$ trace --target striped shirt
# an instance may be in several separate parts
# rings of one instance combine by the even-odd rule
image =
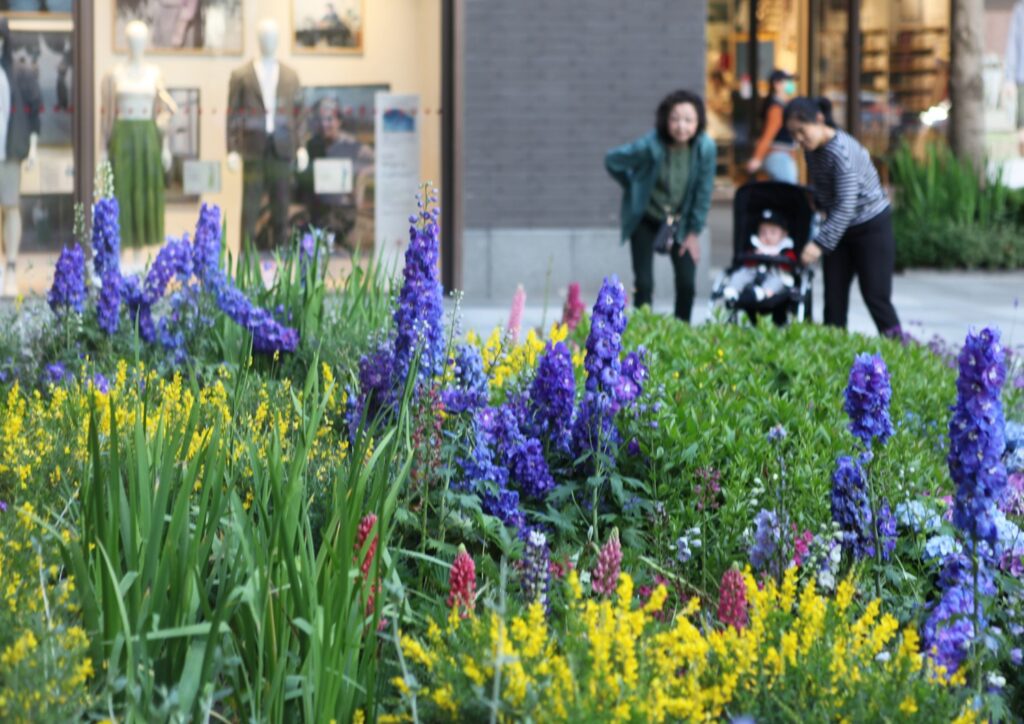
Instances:
[[[828,215],[821,227],[815,242],[826,251],[834,250],[848,229],[871,220],[888,208],[889,200],[881,185],[877,172],[866,149],[842,129],[836,129],[835,137],[814,151],[805,152],[810,182],[818,208]]]

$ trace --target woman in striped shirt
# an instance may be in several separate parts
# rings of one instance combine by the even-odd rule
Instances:
[[[846,132],[835,127],[831,117],[831,104],[827,99],[800,97],[791,101],[785,109],[785,124],[796,142],[803,148],[817,208],[826,215],[815,240],[805,245],[800,260],[806,265],[812,264],[824,255],[823,272],[825,289],[824,322],[829,325],[846,328],[851,282],[857,276],[864,301],[880,333],[890,335],[900,335],[900,322],[891,301],[895,253],[895,242],[889,201],[866,149]]]

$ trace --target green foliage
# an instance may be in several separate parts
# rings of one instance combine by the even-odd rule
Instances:
[[[736,561],[746,560],[749,540],[744,534],[760,508],[778,508],[777,491],[781,473],[778,451],[766,437],[773,426],[781,423],[788,432],[780,451],[785,460],[788,516],[800,531],[819,532],[820,523],[831,520],[829,494],[836,457],[857,452],[857,441],[848,431],[842,400],[850,366],[858,352],[880,352],[890,371],[893,389],[891,414],[897,431],[871,466],[878,494],[887,496],[893,505],[921,493],[946,494],[951,486],[946,468],[944,438],[949,406],[955,398],[955,374],[925,347],[850,334],[830,328],[796,324],[780,330],[766,324],[754,329],[732,325],[708,325],[692,328],[643,311],[634,313],[626,335],[626,345],[646,344],[651,353],[651,377],[665,386],[658,428],[641,437],[642,449],[650,461],[645,478],[667,512],[671,524],[651,527],[648,549],[664,557],[671,555],[673,540],[692,527],[700,528],[703,540],[715,542],[698,550],[686,573],[704,591],[714,590],[722,573]],[[720,473],[721,505],[699,509],[694,487],[701,482],[698,470]]]
[[[1024,267],[1024,237],[1020,229],[1022,205],[1020,197],[1002,182],[1001,172],[983,183],[969,162],[957,158],[945,144],[933,143],[928,146],[923,159],[916,158],[908,145],[904,143],[890,157],[890,170],[896,192],[894,222],[897,241],[896,264],[898,268],[913,267],[1011,269]]]

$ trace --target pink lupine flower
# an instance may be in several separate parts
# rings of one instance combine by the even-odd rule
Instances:
[[[622,552],[617,528],[613,530],[609,538],[599,553],[597,565],[592,574],[592,587],[595,592],[601,595],[608,596],[616,591],[621,571]]]
[[[451,567],[449,579],[449,592],[447,603],[448,607],[458,607],[461,617],[466,618],[473,612],[475,605],[475,589],[476,585],[475,564],[463,545],[460,545],[458,553]]]
[[[377,516],[371,513],[363,517],[358,527],[354,548],[354,561],[358,561],[358,557],[362,551],[372,531],[373,537],[366,551],[360,564],[360,571],[365,580],[368,575],[374,559],[378,543],[378,538],[375,531]],[[377,584],[370,584],[367,598],[366,615],[370,615],[375,609],[375,595],[378,589]]]
[[[522,317],[526,299],[526,293],[522,284],[518,284],[511,303],[507,332],[513,344],[518,342],[522,321]]]
[[[811,543],[814,537],[812,533],[808,530],[794,538],[794,550],[793,561],[797,566],[801,566],[806,559],[809,553]]]
[[[720,588],[720,595],[718,611],[718,620],[725,625],[733,626],[736,630],[741,630],[747,626],[748,620],[746,593],[746,587],[743,575],[739,570],[732,568],[723,573]]]

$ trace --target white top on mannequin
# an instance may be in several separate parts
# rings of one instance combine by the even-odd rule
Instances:
[[[141,21],[136,20],[128,23],[125,32],[129,53],[128,61],[115,67],[109,80],[109,86],[106,90],[107,97],[104,102],[104,133],[108,140],[113,128],[113,120],[156,120],[158,127],[162,131],[170,118],[165,114],[157,112],[158,102],[172,115],[178,111],[178,106],[165,88],[159,66],[143,62],[144,52],[149,39],[149,28]],[[164,136],[161,160],[165,170],[170,168],[172,158],[168,139]]]
[[[265,18],[258,24],[258,42],[261,56],[253,61],[253,67],[260,87],[265,109],[265,128],[268,135],[275,131],[275,120],[277,88],[280,71],[280,66],[276,56],[280,34],[277,22],[272,18]],[[304,147],[296,150],[296,164],[299,172],[305,171],[309,162],[308,153]],[[241,156],[236,152],[230,152],[227,158],[227,167],[234,172],[241,168]]]
[[[13,110],[12,105],[12,85],[15,81],[13,77],[9,77],[4,70],[0,67],[0,162],[6,161],[7,137],[9,129],[10,117]],[[36,160],[38,137],[37,133],[30,133],[30,145],[27,157],[23,163],[26,167],[31,168]],[[0,57],[4,50],[4,38],[0,35]]]

